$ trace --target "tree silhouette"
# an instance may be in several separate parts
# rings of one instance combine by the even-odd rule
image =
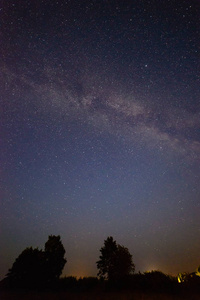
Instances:
[[[12,267],[7,274],[7,278],[11,286],[16,287],[41,287],[54,281],[59,278],[61,274],[66,261],[64,257],[65,254],[65,250],[60,239],[60,236],[54,236],[50,235],[48,240],[45,244],[45,251],[37,249],[33,249],[32,247],[25,249],[14,262]]]
[[[126,276],[134,272],[135,268],[135,267],[132,261],[132,256],[127,248],[118,244],[117,247],[117,251],[115,254],[115,260],[114,277],[117,278],[121,278]]]
[[[45,250],[46,266],[47,276],[49,281],[53,280],[58,279],[61,274],[65,264],[68,261],[64,258],[65,252],[65,250],[59,236],[55,236],[51,235],[52,236],[49,236],[48,240],[45,244]]]
[[[113,237],[108,237],[104,242],[104,248],[103,246],[100,250],[101,253],[99,262],[98,260],[97,263],[97,268],[99,269],[98,276],[101,276],[99,277],[110,279],[112,276],[114,268],[114,256],[117,251],[117,246],[116,241],[113,240]]]
[[[10,268],[7,277],[11,285],[13,286],[20,287],[24,286],[27,287],[33,287],[38,286],[38,285],[43,283],[45,279],[45,260],[43,251],[29,247],[31,248],[26,248],[19,256],[15,261],[11,269]]]
[[[135,268],[135,267],[132,261],[132,256],[129,252],[128,248],[125,248],[125,247],[118,244],[113,239],[113,237],[108,237],[104,242],[104,246],[100,249],[101,255],[100,254],[100,259],[97,263],[97,267],[99,270],[98,275],[102,278],[112,280],[116,280],[121,279],[134,272]]]

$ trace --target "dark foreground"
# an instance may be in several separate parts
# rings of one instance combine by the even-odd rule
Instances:
[[[152,271],[152,272],[141,274],[141,273],[130,276],[120,280],[110,281],[99,279],[95,277],[86,277],[77,279],[76,277],[64,277],[50,283],[43,284],[39,284],[39,281],[13,281],[6,279],[0,282],[0,300],[80,300],[159,300],[200,300],[200,276],[189,276],[187,279],[185,276],[183,282],[178,283],[178,278],[169,276],[157,271]]]
[[[163,293],[159,293],[127,292],[83,292],[79,293],[67,292],[31,292],[17,291],[13,292],[9,291],[0,292],[0,299],[3,300],[61,300],[80,300],[78,299],[85,300],[200,300],[200,294],[191,294],[191,293],[175,295],[168,295]]]

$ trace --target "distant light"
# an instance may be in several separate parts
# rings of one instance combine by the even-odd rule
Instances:
[[[153,271],[157,271],[160,269],[154,266],[149,266],[146,270],[146,271],[144,272],[149,273]]]

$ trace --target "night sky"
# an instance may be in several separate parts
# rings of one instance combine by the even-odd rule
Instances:
[[[1,171],[0,194],[0,280],[4,277],[18,255],[28,246],[43,248],[49,234],[60,235],[66,251],[67,264],[62,275],[88,276],[97,274],[96,265],[104,240],[111,235],[118,243],[127,247],[132,255],[137,271],[159,270],[172,275],[184,271],[193,272],[200,264],[200,61],[199,51],[200,41],[200,2],[196,0],[187,1],[167,0],[136,1],[102,0],[81,1],[31,0],[2,0],[0,4],[0,145],[1,149],[0,160]]]

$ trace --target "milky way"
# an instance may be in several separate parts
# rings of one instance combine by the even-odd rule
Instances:
[[[172,275],[182,271],[194,271],[199,264],[200,236],[200,190],[199,186],[200,172],[200,146],[199,57],[199,15],[200,9],[198,1],[121,1],[33,1],[7,1],[0,4],[1,23],[0,94],[1,108],[1,179],[0,218],[2,279],[17,256],[27,246],[42,247],[50,234],[60,234],[66,251],[67,263],[63,275],[96,275],[96,262],[104,239],[111,235],[121,244],[129,248],[137,270],[159,269]]]

